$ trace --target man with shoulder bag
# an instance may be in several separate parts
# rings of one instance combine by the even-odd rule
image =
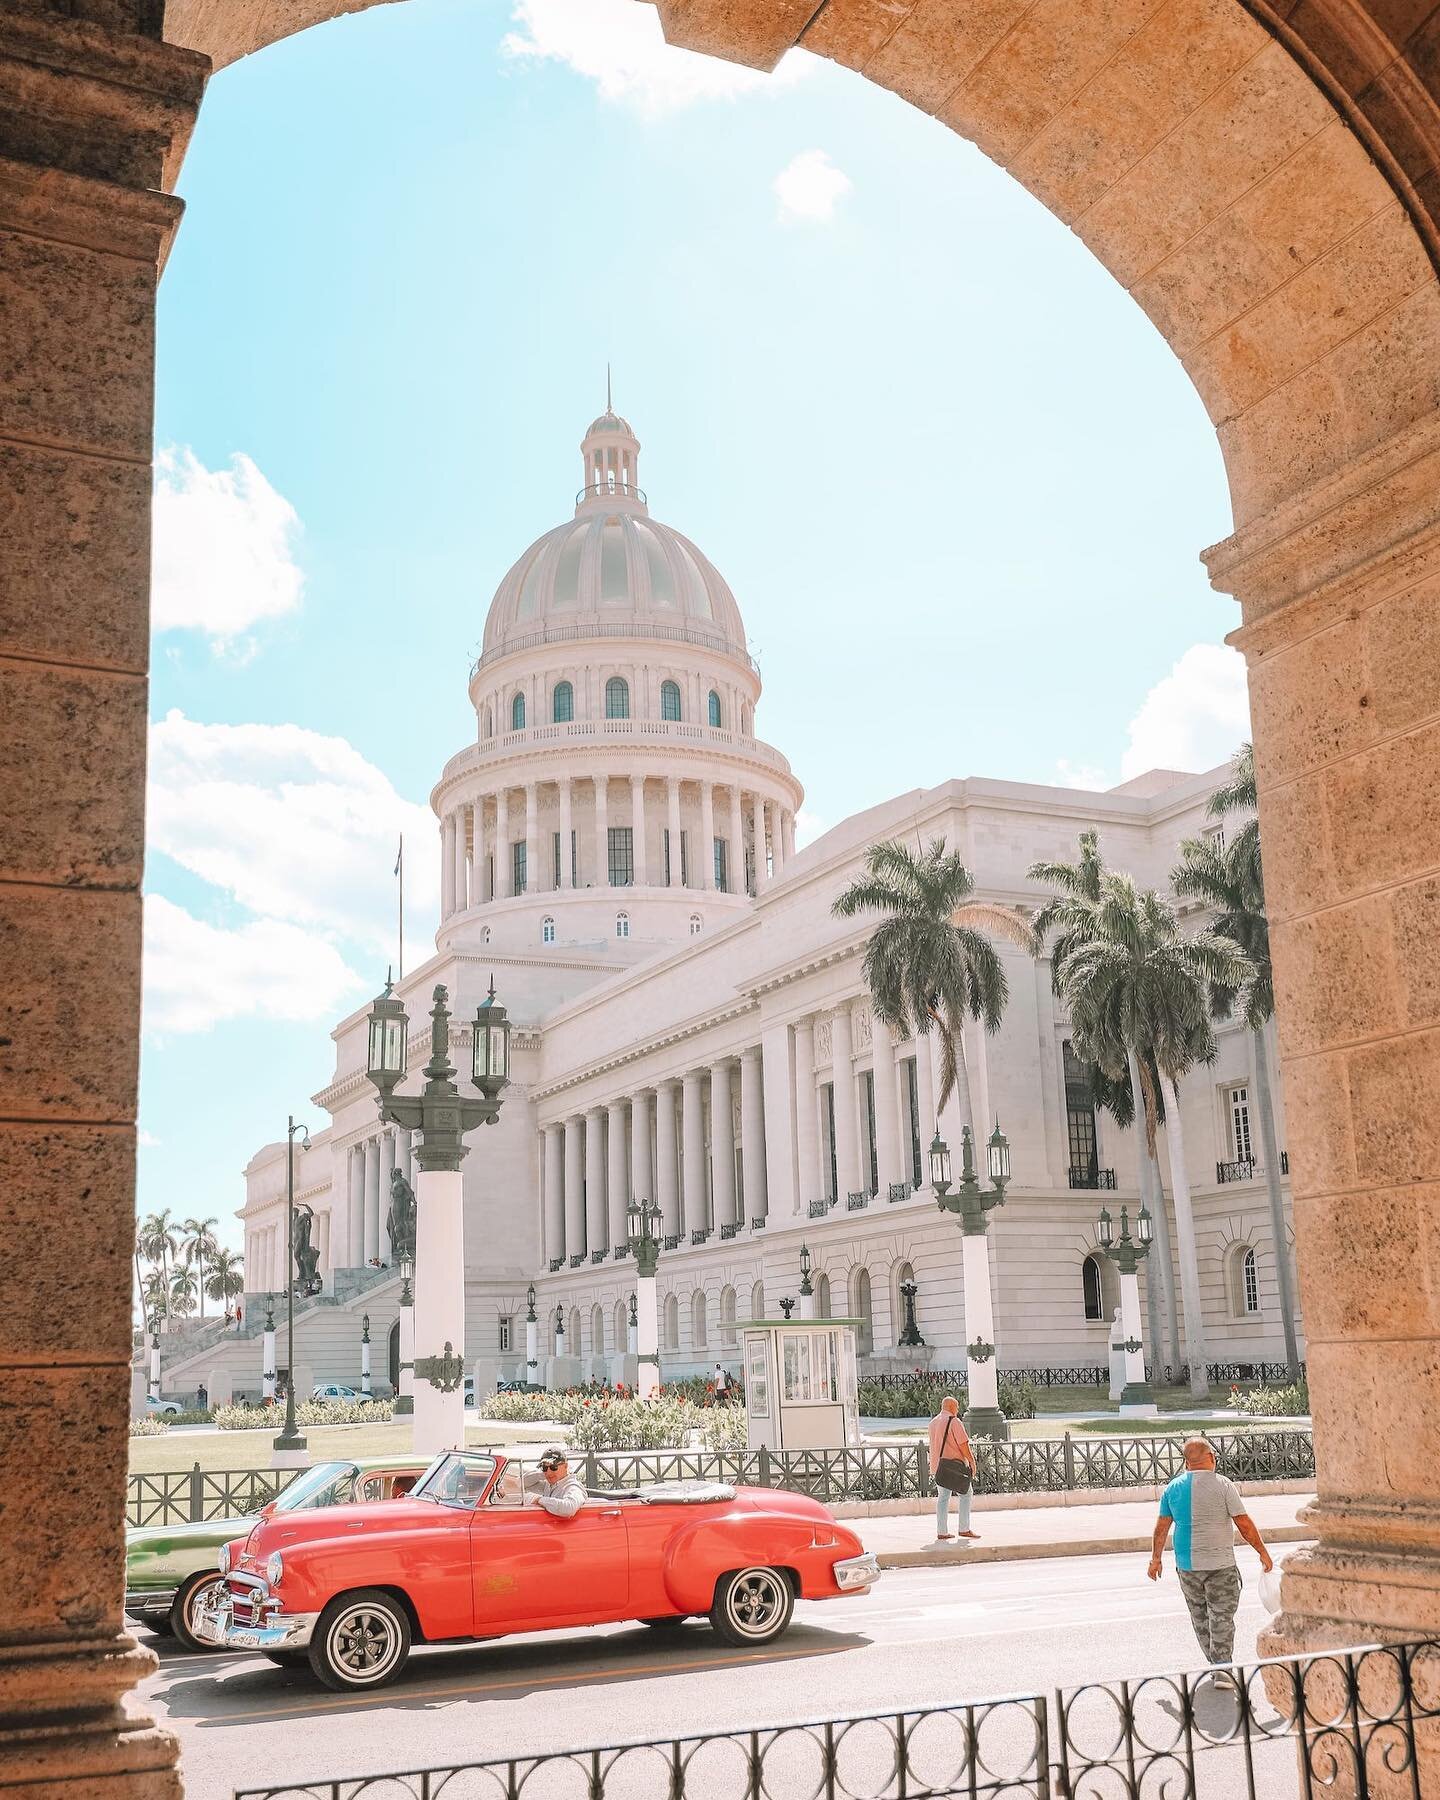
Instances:
[[[971,1498],[976,1470],[974,1451],[964,1426],[958,1415],[958,1401],[947,1395],[942,1401],[940,1411],[929,1423],[930,1468],[937,1487],[937,1541],[948,1541],[954,1536],[975,1541],[980,1535],[970,1529]],[[948,1530],[951,1497],[956,1501],[957,1533]]]

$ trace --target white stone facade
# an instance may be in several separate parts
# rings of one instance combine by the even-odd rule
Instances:
[[[514,1023],[511,1084],[497,1126],[473,1134],[464,1172],[468,1355],[483,1373],[523,1374],[527,1283],[539,1289],[542,1358],[554,1352],[556,1311],[565,1319],[564,1353],[589,1375],[620,1371],[632,1278],[623,1214],[632,1196],[659,1202],[667,1241],[659,1271],[662,1368],[684,1374],[736,1359],[735,1322],[798,1294],[800,1244],[812,1250],[820,1309],[868,1317],[874,1355],[894,1354],[901,1323],[899,1282],[914,1274],[919,1325],[935,1367],[959,1367],[965,1342],[958,1225],[939,1213],[923,1178],[937,1083],[929,1041],[897,1043],[873,1017],[859,969],[868,926],[833,919],[830,907],[879,838],[944,839],[963,854],[981,897],[1032,908],[1041,896],[1025,872],[1035,860],[1073,857],[1081,830],[1097,827],[1106,861],[1163,890],[1182,839],[1214,828],[1204,809],[1217,778],[1157,771],[1103,795],[976,778],[911,792],[849,819],[797,854],[793,826],[803,793],[783,755],[753,735],[761,687],[731,591],[692,543],[652,520],[636,478],[639,442],[609,411],[586,433],[576,518],[533,545],[500,584],[470,681],[477,737],[448,762],[434,790],[444,895],[434,958],[399,986],[411,1019],[409,1092],[419,1088],[434,984],[449,988],[454,1063],[468,1071],[469,1021],[493,978]],[[1066,1023],[1052,996],[1049,965],[1002,946],[1011,997],[998,1034],[964,1033],[974,1118],[1001,1121],[1013,1147],[1010,1199],[992,1221],[996,1343],[1001,1367],[1103,1364],[1117,1282],[1085,1279],[1100,1205],[1139,1207],[1135,1140],[1066,1089]],[[408,1137],[378,1126],[361,1009],[335,1027],[335,1079],[316,1099],[330,1123],[297,1158],[297,1195],[313,1208],[327,1294],[297,1321],[297,1375],[323,1381],[358,1378],[360,1314],[371,1311],[377,1392],[388,1389],[385,1344],[398,1293],[384,1222],[391,1168],[412,1166]],[[1214,1067],[1194,1072],[1181,1088],[1210,1360],[1278,1360],[1282,1342],[1248,1035],[1227,1030]],[[247,1167],[244,1217],[247,1288],[283,1286],[284,1145],[266,1146]],[[239,1391],[258,1385],[258,1339],[208,1345],[166,1374],[176,1392],[215,1369]],[[953,1098],[939,1127],[958,1152],[962,1101]],[[1084,1179],[1114,1180],[1114,1191],[1071,1186],[1075,1160]]]

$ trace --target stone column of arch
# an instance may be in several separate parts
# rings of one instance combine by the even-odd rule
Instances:
[[[564,1155],[565,1256],[568,1260],[585,1253],[587,1246],[586,1230],[587,1218],[583,1166],[585,1122],[582,1116],[577,1115],[566,1119],[564,1127]]]
[[[608,1247],[608,1231],[604,1109],[598,1106],[590,1109],[585,1116],[585,1190],[586,1246],[590,1256]]]
[[[669,857],[668,886],[673,889],[682,887],[683,867],[680,785],[679,778],[672,775],[666,777],[667,793],[667,814],[669,838]]]
[[[764,890],[768,880],[766,845],[766,803],[762,795],[755,793],[752,797],[752,832],[754,843],[755,888],[757,896]]]
[[[709,1229],[708,1214],[702,1078],[701,1070],[690,1070],[684,1074],[682,1082],[682,1130],[683,1152],[682,1195],[685,1233],[687,1238]]]
[[[644,800],[645,777],[642,773],[630,776],[631,794],[632,850],[633,883],[638,889],[649,886],[646,835],[646,822]]]
[[[560,854],[560,875],[559,886],[561,890],[570,890],[573,885],[572,854],[573,819],[572,804],[572,783],[570,777],[566,776],[559,779],[559,824],[561,845]]]
[[[738,783],[729,789],[730,805],[730,837],[728,849],[728,886],[730,893],[743,894],[745,886],[743,801],[741,788]]]
[[[626,1211],[629,1198],[627,1174],[627,1103],[622,1099],[610,1102],[607,1109],[607,1184],[609,1227],[609,1244],[612,1251],[626,1245],[628,1234]]]
[[[496,792],[496,811],[493,888],[495,899],[509,898],[512,893],[513,866],[510,845],[508,790],[502,785]]]
[[[794,1027],[797,1174],[796,1211],[802,1216],[808,1215],[812,1204],[822,1196],[818,1102],[815,1074],[814,1017],[797,1020]]]
[[[736,1193],[732,1096],[732,1065],[729,1059],[720,1059],[710,1068],[711,1176],[714,1219],[716,1228],[735,1225],[739,1218]]]
[[[538,801],[538,784],[532,781],[526,784],[526,819],[525,830],[526,852],[526,883],[528,891],[539,892],[549,887],[549,880],[544,874],[541,850]]]
[[[561,1123],[546,1124],[543,1129],[544,1163],[544,1221],[545,1255],[547,1262],[566,1257],[564,1156],[564,1136]]]
[[[700,783],[701,818],[701,837],[698,870],[698,880],[693,884],[704,890],[711,890],[715,887],[714,866],[714,849],[715,831],[713,793],[713,784],[708,780],[702,779]]]
[[[741,1110],[741,1160],[745,1216],[751,1221],[764,1220],[769,1213],[764,1073],[760,1046],[749,1046],[740,1055]]]
[[[656,1099],[656,1199],[661,1208],[664,1234],[668,1237],[678,1236],[682,1229],[677,1148],[677,1084],[672,1078],[657,1083]]]
[[[609,886],[608,824],[608,785],[609,777],[607,773],[597,773],[593,778],[594,800],[594,824],[595,888]]]
[[[650,1101],[648,1092],[638,1089],[631,1102],[630,1177],[632,1199],[654,1201],[656,1197],[650,1134]]]
[[[365,1168],[364,1210],[364,1262],[368,1265],[378,1257],[380,1241],[380,1146],[377,1138],[368,1138],[364,1146]]]
[[[835,1010],[832,1026],[834,1117],[837,1193],[835,1197],[838,1206],[843,1206],[848,1195],[862,1188],[860,1165],[856,1091],[853,1063],[853,1026],[850,1006],[844,1005]]]
[[[876,1016],[872,1024],[873,1072],[875,1094],[875,1120],[877,1173],[880,1198],[885,1198],[891,1185],[904,1181],[908,1191],[909,1183],[905,1179],[895,1042],[888,1026]]]

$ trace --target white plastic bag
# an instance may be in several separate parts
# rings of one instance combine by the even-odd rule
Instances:
[[[1261,1602],[1272,1615],[1278,1613],[1281,1608],[1281,1576],[1278,1567],[1262,1573],[1259,1579],[1258,1590]]]

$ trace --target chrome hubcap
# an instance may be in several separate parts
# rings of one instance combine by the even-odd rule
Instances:
[[[185,1602],[185,1623],[193,1634],[201,1611],[215,1599],[222,1589],[224,1584],[221,1578],[217,1575],[214,1580],[199,1584],[192,1591]]]
[[[331,1636],[333,1659],[340,1669],[352,1678],[371,1679],[382,1673],[393,1661],[398,1650],[398,1637],[387,1615],[366,1608],[345,1614],[336,1623]]]
[[[732,1584],[728,1598],[728,1607],[732,1620],[739,1630],[752,1635],[762,1634],[772,1626],[783,1610],[784,1600],[775,1576],[767,1572],[750,1572],[741,1576]]]

